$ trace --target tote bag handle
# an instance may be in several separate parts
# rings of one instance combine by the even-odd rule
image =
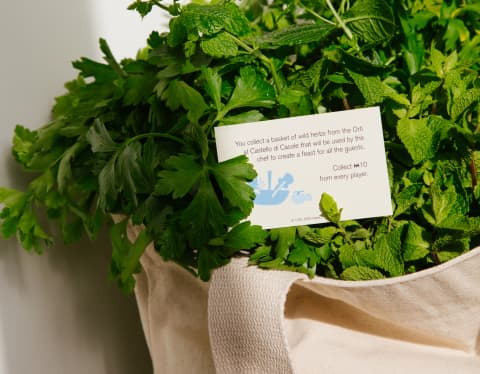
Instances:
[[[246,374],[263,373],[290,374],[294,373],[283,326],[285,301],[291,285],[298,279],[307,279],[304,275],[298,273],[282,271],[264,271],[252,266],[247,265],[246,259],[234,259],[231,264],[218,269],[213,273],[210,285],[208,303],[208,317],[210,340],[212,352],[217,374],[226,374],[239,373]]]
[[[394,366],[396,372],[449,373],[478,373],[480,369],[480,261],[480,246],[445,263],[423,271],[394,278],[354,282],[333,280],[319,277],[309,280],[303,275],[294,272],[266,271],[247,265],[246,259],[234,259],[231,264],[214,271],[210,285],[208,308],[209,333],[213,358],[217,374],[279,373],[283,374],[332,372],[331,368],[343,373],[355,371],[364,373],[387,372]]]

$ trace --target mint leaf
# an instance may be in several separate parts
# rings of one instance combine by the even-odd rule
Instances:
[[[352,244],[344,244],[339,246],[338,250],[339,254],[338,255],[338,259],[340,262],[343,269],[346,269],[350,267],[359,265],[366,266],[367,264],[363,258],[363,257],[368,258],[372,252],[364,249],[358,249]]]
[[[364,266],[351,266],[344,270],[340,275],[341,279],[348,281],[371,280],[382,279],[386,277],[380,271]]]
[[[401,239],[404,227],[402,226],[387,234],[380,235],[375,243],[370,257],[367,261],[374,267],[381,269],[387,272],[392,276],[404,275],[404,266],[401,254],[402,241]]]
[[[452,118],[455,119],[459,117],[466,109],[475,103],[480,102],[480,88],[473,88],[468,90],[467,90],[460,95],[455,100],[452,105],[450,110]]]
[[[238,46],[236,42],[231,37],[229,33],[222,32],[208,39],[204,39],[200,42],[200,46],[203,51],[208,55],[218,58],[227,57],[232,57],[238,55]]]
[[[465,216],[468,211],[468,205],[461,193],[458,192],[453,184],[449,185],[443,189],[437,184],[433,185],[431,189],[432,197],[432,206],[434,222],[435,226],[442,228],[449,228],[454,229],[459,224],[461,228],[465,221]]]
[[[205,5],[192,3],[187,5],[182,9],[179,17],[173,19],[170,25],[170,33],[168,37],[169,45],[174,47],[182,43],[189,37],[194,40],[199,34],[211,36],[218,33],[223,30],[236,36],[245,36],[251,32],[250,25],[241,10],[233,3]]]
[[[338,228],[334,226],[326,226],[324,227],[316,228],[312,230],[305,234],[304,239],[314,244],[321,245],[328,243],[334,236],[334,235],[338,233]]]
[[[403,246],[403,257],[404,261],[413,261],[421,259],[427,256],[430,252],[432,239],[430,233],[426,229],[414,222],[410,222],[407,230],[405,240]]]
[[[417,164],[428,159],[432,158],[436,155],[439,145],[440,135],[436,129],[429,123],[427,118],[419,119],[411,119],[403,118],[398,121],[397,132],[399,137],[409,153],[412,159],[414,164]]]
[[[351,30],[360,38],[371,43],[377,43],[389,39],[393,36],[395,29],[395,20],[393,10],[387,2],[383,0],[357,0],[354,4],[344,16],[344,21]]]
[[[321,198],[319,205],[322,215],[329,221],[335,224],[337,224],[340,222],[342,209],[338,209],[336,202],[332,196],[327,193],[322,193]]]
[[[412,91],[411,98],[411,105],[408,110],[408,117],[411,118],[421,114],[428,109],[428,107],[434,104],[434,99],[432,95],[437,88],[440,87],[441,81],[432,81],[422,86],[419,84],[414,87]]]
[[[404,213],[408,211],[408,209],[418,202],[418,197],[420,192],[422,188],[422,184],[416,183],[408,186],[401,190],[399,193],[395,194],[395,201],[396,205],[394,213],[394,216],[397,217]]]
[[[388,233],[384,233],[378,234],[372,248],[367,248],[359,242],[356,244],[344,244],[339,249],[339,259],[344,269],[356,266],[368,267],[374,269],[381,270],[387,273],[391,276],[396,276],[404,274],[404,264],[401,254],[402,238],[404,226],[401,226]]]
[[[132,272],[139,270],[138,260],[149,237],[159,254],[207,280],[213,268],[226,264],[238,251],[262,268],[296,271],[341,279],[372,279],[420,270],[467,251],[480,242],[478,145],[479,64],[478,7],[469,0],[464,4],[412,1],[398,7],[386,0],[361,0],[337,2],[273,1],[262,3],[224,1],[181,5],[177,1],[131,0],[130,7],[144,16],[157,6],[172,15],[167,33],[152,32],[135,57],[117,60],[105,40],[100,39],[103,63],[84,57],[72,62],[79,75],[65,84],[66,93],[55,99],[51,122],[33,131],[17,125],[14,135],[13,156],[28,171],[37,172],[24,193],[0,189],[3,204],[1,233],[7,237],[15,235],[28,250],[40,251],[52,241],[37,220],[41,215],[58,222],[61,238],[68,243],[86,234],[93,239],[99,231],[105,216],[119,212],[146,229],[137,246],[125,241],[125,227],[117,227],[111,240],[115,242],[111,272],[127,290],[133,288]],[[341,211],[331,196],[321,199],[320,208],[328,224],[264,230],[245,221],[252,209],[254,194],[248,183],[257,175],[245,156],[218,164],[214,156],[214,126],[225,125],[356,108],[380,104],[395,214],[391,217],[341,222]]]
[[[289,46],[300,45],[313,42],[318,42],[329,36],[329,35],[335,28],[328,24],[322,24],[296,24],[288,26],[284,28],[278,29],[272,32],[264,34],[257,38],[257,42],[261,48],[278,48],[284,46]]]
[[[365,105],[369,106],[370,105],[381,103],[387,98],[405,106],[409,106],[410,104],[409,100],[403,95],[398,93],[391,87],[381,81],[379,77],[373,76],[367,76],[348,70],[349,74],[352,78],[365,99]]]

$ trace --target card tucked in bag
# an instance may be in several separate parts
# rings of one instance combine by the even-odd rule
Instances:
[[[246,259],[234,259],[231,264],[214,271],[210,283],[203,283],[175,264],[163,262],[150,246],[142,258],[143,271],[137,278],[136,295],[147,342],[150,350],[155,374],[213,374],[258,373],[299,374],[374,373],[471,374],[480,372],[480,247],[445,264],[410,275],[383,280],[355,282],[339,281],[317,277],[311,280],[298,273],[278,271],[264,271],[246,264]]]

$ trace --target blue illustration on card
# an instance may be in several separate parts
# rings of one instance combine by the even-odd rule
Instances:
[[[254,203],[258,205],[280,205],[287,199],[290,192],[288,187],[293,183],[294,179],[290,173],[286,173],[275,181],[274,183],[271,169],[267,173],[267,182],[259,176],[253,181],[250,184],[254,189],[256,196]]]
[[[294,204],[303,204],[304,202],[312,200],[311,195],[306,193],[303,191],[291,191],[290,188],[294,181],[292,173],[286,172],[276,180],[273,177],[273,173],[270,169],[266,174],[266,181],[260,176],[259,176],[249,184],[253,187],[256,195],[254,202],[257,205],[279,205],[283,203],[291,196],[291,199]]]
[[[292,200],[294,204],[299,205],[303,204],[306,202],[312,201],[312,197],[310,194],[306,193],[303,191],[294,191],[292,194]]]

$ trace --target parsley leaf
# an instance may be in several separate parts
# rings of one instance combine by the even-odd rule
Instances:
[[[437,3],[416,1],[399,4],[392,0],[361,0],[338,2],[271,1],[260,6],[251,2],[171,3],[154,0],[133,0],[128,7],[144,17],[155,8],[167,12],[170,19],[168,33],[152,32],[135,57],[117,61],[105,39],[99,41],[103,62],[84,57],[72,62],[78,75],[65,84],[65,93],[55,99],[51,121],[33,131],[18,124],[13,135],[12,157],[27,171],[35,173],[23,192],[0,187],[1,232],[4,237],[16,236],[27,250],[40,252],[54,240],[40,225],[39,216],[58,221],[60,239],[69,243],[86,235],[93,240],[111,215],[122,214],[127,219],[111,227],[112,250],[111,276],[126,292],[134,288],[134,274],[141,269],[139,259],[147,246],[151,244],[162,258],[173,261],[207,281],[213,268],[227,264],[232,256],[249,256],[249,263],[268,269],[280,269],[351,280],[398,276],[448,260],[480,244],[478,126],[480,96],[479,9],[475,1]],[[247,221],[254,203],[254,191],[249,184],[257,174],[245,155],[218,163],[215,157],[213,127],[369,106],[380,105],[394,211],[393,216],[342,222],[342,209],[331,195],[324,193],[319,202],[319,211],[329,222],[323,224],[265,230]],[[133,244],[127,237],[128,222],[145,228]]]

